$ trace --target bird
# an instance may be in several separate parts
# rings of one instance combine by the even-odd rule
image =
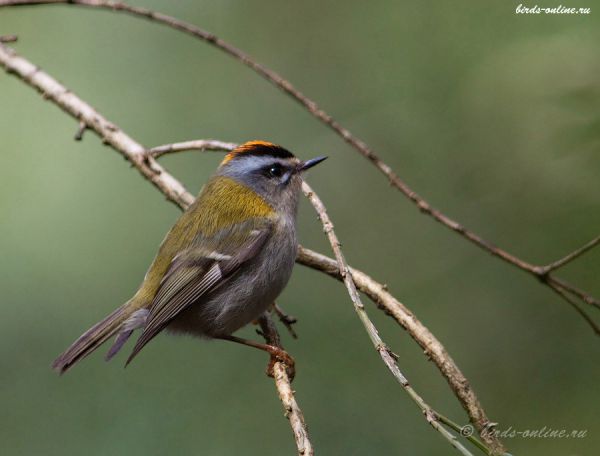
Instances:
[[[186,209],[168,232],[136,293],[130,299],[84,333],[53,362],[52,367],[61,374],[90,354],[111,338],[115,339],[106,356],[107,361],[114,357],[137,329],[141,332],[125,364],[129,364],[150,341],[163,331],[187,334],[204,339],[222,339],[240,343],[264,350],[288,364],[293,364],[293,359],[281,348],[236,337],[233,333],[257,319],[272,306],[289,281],[297,254],[297,214],[304,172],[328,158],[322,156],[303,162],[282,146],[265,141],[254,140],[244,143],[228,153],[190,206]]]

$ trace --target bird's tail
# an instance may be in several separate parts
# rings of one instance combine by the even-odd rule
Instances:
[[[125,321],[129,318],[132,311],[128,302],[114,311],[83,334],[64,352],[53,362],[52,367],[61,374],[65,372],[76,363],[94,351],[106,341],[118,332]]]

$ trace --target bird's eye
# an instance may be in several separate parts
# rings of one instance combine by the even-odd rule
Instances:
[[[280,178],[283,174],[283,169],[281,165],[277,164],[273,164],[273,165],[269,167],[268,172],[270,176]]]

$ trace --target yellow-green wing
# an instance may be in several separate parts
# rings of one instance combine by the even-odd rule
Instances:
[[[198,300],[204,295],[224,283],[242,264],[255,256],[262,248],[272,232],[272,222],[266,218],[258,218],[221,230],[210,238],[202,237],[175,257],[162,280],[157,293],[151,305],[146,325],[126,363],[128,365],[143,347],[163,329],[183,310]]]

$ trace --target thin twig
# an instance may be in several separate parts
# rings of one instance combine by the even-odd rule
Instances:
[[[426,356],[433,361],[449,384],[461,404],[469,416],[471,421],[480,433],[492,424],[486,415],[477,397],[470,384],[443,345],[415,315],[389,292],[386,286],[378,282],[362,271],[352,268],[351,273],[358,290],[364,293],[383,311],[404,328],[423,350]],[[297,261],[304,266],[323,272],[341,281],[343,280],[336,261],[322,254],[300,247]],[[496,443],[489,441],[490,446],[498,445]]]
[[[316,102],[306,96],[276,72],[260,64],[247,54],[211,33],[191,24],[170,16],[145,8],[128,5],[124,3],[106,0],[0,0],[0,7],[62,4],[110,10],[124,13],[158,23],[188,34],[211,45],[252,69],[259,75],[280,89],[300,104],[312,115],[331,129],[356,150],[360,154],[367,159],[387,178],[391,185],[397,189],[421,211],[467,240],[496,257],[544,281],[547,276],[543,267],[536,266],[496,246],[435,208],[411,188],[363,141],[354,135],[318,106]],[[580,313],[585,314],[585,320],[589,323],[592,318],[581,309]],[[584,302],[589,304],[591,300],[582,298]]]
[[[559,278],[552,275],[540,277],[540,280],[548,282],[548,286],[553,283],[557,285],[567,291],[587,304],[595,307],[600,309],[600,302],[590,294],[582,290]]]
[[[83,138],[84,133],[87,128],[87,126],[85,122],[80,121],[77,131],[74,137],[75,140],[77,141],[81,141]]]
[[[304,416],[294,397],[294,392],[291,387],[291,382],[286,370],[286,366],[282,362],[275,360],[273,366],[273,373],[276,386],[280,399],[285,411],[285,415],[289,422],[294,435],[299,456],[314,456],[314,451],[311,442],[309,438]],[[283,349],[281,344],[280,337],[274,324],[268,313],[265,313],[259,320],[260,327],[267,343]]]
[[[420,408],[428,422],[453,446],[464,455],[471,454],[451,433],[440,424],[436,417],[436,413],[411,386],[405,377],[401,372],[397,363],[397,357],[382,340],[377,329],[368,316],[357,289],[351,270],[345,260],[340,243],[335,233],[333,224],[327,213],[325,206],[320,199],[306,182],[302,182],[302,189],[305,195],[314,207],[323,226],[324,231],[328,239],[336,259],[338,270],[346,287],[356,312],[369,336],[374,347],[392,374],[411,398]]]
[[[148,152],[153,158],[157,159],[163,155],[178,152],[194,150],[212,150],[217,151],[230,150],[236,147],[237,144],[214,140],[193,140],[184,142],[163,145],[151,148]]]
[[[8,73],[13,74],[32,87],[36,88],[47,100],[51,101],[67,113],[84,124],[93,131],[107,144],[124,156],[138,171],[164,194],[168,200],[173,202],[183,209],[187,208],[195,198],[184,188],[182,184],[157,163],[154,159],[146,154],[146,149],[95,110],[89,105],[59,83],[46,73],[4,45],[0,44],[0,64]],[[294,398],[290,383],[284,368],[279,368],[275,370],[277,388],[285,409],[292,403],[295,415],[301,412]],[[312,455],[312,451],[306,430],[304,429],[305,437],[302,442],[303,447],[298,446],[299,455]],[[305,426],[303,419],[289,418],[295,435],[298,431],[297,426]],[[277,334],[274,328],[272,334]]]
[[[588,323],[592,328],[596,334],[600,336],[600,328],[582,308],[579,304],[575,301],[566,293],[564,289],[554,283],[550,283],[549,286],[554,291],[573,307]]]
[[[596,237],[581,247],[572,252],[568,254],[564,257],[548,264],[543,267],[545,273],[551,272],[565,265],[574,260],[600,243],[600,236]]]
[[[25,59],[21,57],[5,45],[0,44],[0,64],[8,73],[16,76],[24,82],[38,90],[46,100],[51,101],[79,122],[86,124],[87,128],[96,132],[104,143],[111,146],[133,165],[143,176],[164,193],[168,200],[183,208],[189,206],[195,199],[181,183],[171,175],[152,158],[147,156],[145,148],[100,114],[93,108],[53,78]]]
[[[193,202],[194,197],[171,175],[152,158],[146,154],[143,147],[102,116],[90,106],[51,77],[7,47],[0,45],[0,65],[4,67],[8,73],[14,75],[43,94],[45,98],[59,106],[62,110],[76,119],[82,121],[104,141],[121,154],[147,179],[154,185],[172,202],[184,209]],[[429,354],[445,376],[468,413],[471,420],[479,431],[483,424],[489,423],[483,410],[469,384],[442,346],[424,326],[424,333],[416,332],[410,334],[424,347],[430,347]],[[396,318],[407,318],[402,324],[411,329],[411,325],[420,324],[410,313],[404,314],[402,310],[390,304],[394,298],[383,293],[384,287],[375,282],[370,284],[375,301],[380,306],[390,305],[390,313],[397,312]],[[335,260],[305,249],[301,249],[298,261],[320,270],[318,263],[323,264],[322,271],[334,276],[333,269],[339,273]],[[495,440],[493,448],[502,448],[501,443],[493,436]],[[377,293],[378,286],[382,290],[381,298]],[[329,260],[334,266],[326,265]],[[355,270],[355,279],[359,276]]]
[[[290,334],[295,340],[299,337],[292,326],[297,323],[297,319],[294,317],[288,314],[276,303],[274,303],[272,308],[274,313],[276,314],[280,321],[286,328]]]
[[[489,449],[484,445],[481,441],[474,437],[473,432],[472,426],[468,425],[464,426],[460,426],[456,423],[445,416],[438,413],[436,418],[441,422],[455,431],[468,440],[479,449],[487,455],[490,455]]]
[[[18,39],[17,35],[1,35],[0,38],[0,43],[12,43],[18,41]]]

